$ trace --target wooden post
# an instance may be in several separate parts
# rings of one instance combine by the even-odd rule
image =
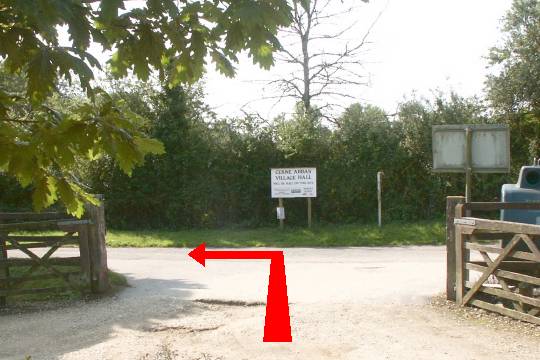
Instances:
[[[307,199],[308,213],[308,228],[311,228],[312,226],[312,200],[309,196]]]
[[[462,305],[465,292],[465,285],[468,278],[468,272],[465,267],[465,263],[468,262],[468,252],[465,246],[465,242],[468,238],[468,235],[464,234],[458,226],[454,225],[455,239],[455,249],[456,267],[455,272],[456,282],[456,302],[458,305]],[[463,217],[465,213],[464,208],[464,204],[458,204],[455,209],[455,218],[459,218]]]
[[[88,204],[86,207],[87,215],[91,222],[88,229],[88,238],[92,276],[91,283],[92,292],[97,293],[101,293],[107,291],[110,287],[108,276],[107,256],[105,238],[106,233],[105,218],[103,199],[103,195],[96,195],[101,202],[99,206]]]
[[[465,197],[461,196],[448,196],[446,206],[446,239],[447,261],[446,291],[447,299],[455,301],[456,299],[456,260],[455,229],[454,220],[456,217],[456,205],[465,203]],[[458,214],[460,218],[464,214]]]
[[[79,244],[80,258],[81,276],[81,280],[85,285],[86,288],[91,287],[92,281],[92,268],[90,247],[89,244],[90,224],[83,224],[79,226],[78,234],[79,232]]]
[[[279,221],[279,225],[280,229],[283,229],[284,227],[284,219],[280,218]],[[283,208],[284,207],[283,203],[283,199],[281,198],[278,199],[279,205],[279,207]]]
[[[466,170],[465,168],[466,174],[466,180],[465,199],[466,203],[471,202],[471,196],[472,174],[472,128],[466,128]]]
[[[378,208],[378,226],[382,228],[382,178],[384,174],[381,170],[377,174],[377,188]]]
[[[6,243],[7,239],[6,238],[7,234],[0,231],[0,280],[5,280],[0,282],[0,289],[7,289],[9,286],[8,280],[9,276],[9,270],[7,262],[7,252]],[[6,306],[7,304],[6,296],[0,296],[0,308]]]
[[[465,292],[465,263],[464,254],[466,250],[464,244],[466,237],[466,235],[462,233],[458,227],[455,235],[456,257],[456,302],[459,306],[463,304],[463,299]]]

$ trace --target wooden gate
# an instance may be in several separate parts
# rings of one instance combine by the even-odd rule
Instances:
[[[71,291],[92,292],[97,293],[105,291],[109,288],[106,260],[104,214],[102,209],[89,207],[87,219],[79,220],[69,217],[62,213],[53,212],[45,213],[0,213],[0,306],[6,306],[6,297],[15,295]],[[78,256],[68,257],[55,257],[57,250],[65,246],[75,246],[78,250]],[[32,287],[32,281],[54,279],[60,280],[61,286]],[[35,235],[36,231],[42,232]],[[51,235],[52,230],[55,234]]]
[[[454,220],[455,228],[456,288],[456,302],[461,305],[471,305],[495,312],[521,320],[531,322],[540,325],[540,251],[533,240],[540,238],[540,226],[510,222],[469,217],[458,217]],[[528,251],[518,251],[517,246],[521,243],[525,244]],[[499,239],[510,240],[504,247]],[[471,276],[471,272],[478,273],[478,277]],[[459,204],[457,208],[465,206]],[[456,212],[462,212],[461,208]]]

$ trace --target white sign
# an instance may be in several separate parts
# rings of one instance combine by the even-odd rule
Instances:
[[[508,172],[510,169],[510,139],[509,130],[506,125],[492,124],[480,125],[449,125],[433,126],[432,132],[433,138],[433,172],[465,172],[467,151],[466,128],[471,128],[471,163],[472,171],[476,173],[483,173]]]
[[[280,220],[284,220],[285,218],[285,208],[283,207],[278,207],[276,208],[277,214],[277,219]]]
[[[271,169],[271,194],[272,198],[286,198],[315,197],[317,196],[316,183],[316,168],[279,168],[277,169]]]

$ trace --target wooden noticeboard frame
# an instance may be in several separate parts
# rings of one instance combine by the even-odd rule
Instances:
[[[508,173],[510,169],[510,137],[509,126],[502,124],[465,124],[461,125],[443,125],[433,126],[432,131],[433,173],[450,173],[454,172],[465,173],[466,181],[465,197],[467,202],[471,202],[472,173]]]

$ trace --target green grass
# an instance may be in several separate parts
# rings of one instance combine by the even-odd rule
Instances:
[[[79,291],[71,290],[59,293],[48,293],[26,294],[16,295],[8,297],[8,304],[14,304],[31,302],[50,301],[73,300],[77,300],[86,296]],[[25,282],[22,289],[29,288],[67,287],[67,285],[61,279],[55,278],[50,279],[41,279]],[[123,275],[109,270],[109,279],[112,286],[112,291],[114,291],[120,287],[124,287],[128,285],[127,280]],[[27,269],[26,267],[10,267],[10,277],[21,277]],[[80,271],[79,266],[55,266],[55,268],[63,272],[73,272]],[[38,275],[44,273],[48,273],[44,270],[40,269],[32,273],[32,275]]]
[[[119,273],[109,270],[108,273],[109,277],[109,281],[114,290],[115,287],[125,287],[129,285],[126,277],[123,275]]]
[[[416,223],[393,223],[385,225],[380,229],[375,225],[338,225],[314,227],[313,229],[299,228],[287,228],[282,231],[276,228],[199,230],[171,231],[128,231],[110,230],[107,235],[107,245],[113,247],[195,247],[205,241],[209,247],[331,247],[350,246],[390,246],[413,245],[444,244],[445,238],[445,225],[441,222],[420,222]]]

